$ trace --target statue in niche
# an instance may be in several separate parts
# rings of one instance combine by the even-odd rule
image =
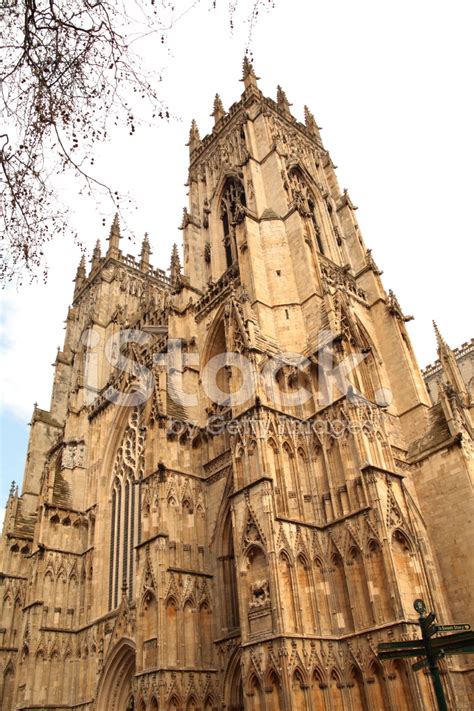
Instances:
[[[270,597],[269,586],[268,580],[264,579],[257,581],[251,585],[251,595],[250,608],[257,608],[262,607],[270,601]]]

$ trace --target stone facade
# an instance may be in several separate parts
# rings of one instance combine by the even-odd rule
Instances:
[[[444,383],[437,403],[432,405],[406,330],[407,319],[392,291],[386,292],[371,252],[365,247],[350,196],[339,189],[333,164],[309,110],[302,125],[292,116],[287,98],[279,87],[276,103],[261,94],[252,65],[245,60],[243,97],[226,112],[216,96],[213,132],[201,140],[195,122],[190,131],[189,204],[183,214],[184,270],[174,249],[169,276],[150,265],[150,246],[146,237],[138,260],[121,252],[119,220],[114,220],[105,257],[97,245],[88,275],[83,261],[78,267],[73,302],[68,312],[64,348],[57,355],[50,411],[34,409],[22,493],[13,485],[8,502],[0,553],[0,695],[2,709],[77,709],[105,711],[318,710],[423,710],[435,708],[429,677],[400,662],[377,662],[378,642],[418,637],[413,600],[421,596],[442,622],[474,622],[471,588],[474,572],[467,540],[471,540],[473,459],[471,401],[450,348],[437,334]],[[440,664],[450,709],[472,709],[470,657],[449,657]]]

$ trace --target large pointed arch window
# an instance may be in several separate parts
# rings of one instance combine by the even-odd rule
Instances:
[[[324,249],[315,198],[306,181],[299,167],[294,167],[289,173],[289,178],[293,202],[300,214],[310,220],[315,241],[316,247],[321,254],[324,254]]]
[[[241,182],[235,178],[229,178],[225,185],[221,203],[220,213],[223,225],[225,255],[226,257],[226,268],[229,268],[233,263],[237,261],[237,251],[235,233],[235,225],[243,221],[245,216],[246,198],[244,188]]]
[[[109,609],[115,609],[119,604],[121,592],[126,590],[130,600],[134,592],[135,564],[135,548],[140,538],[140,487],[143,476],[144,456],[144,429],[141,425],[141,413],[138,407],[132,409],[121,445],[117,452],[113,469],[113,479],[111,497],[111,524],[109,586]]]

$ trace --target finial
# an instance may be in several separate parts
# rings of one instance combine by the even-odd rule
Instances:
[[[433,320],[432,322],[435,333],[438,349],[444,348],[446,345],[446,343],[443,338],[440,332],[436,322]]]
[[[171,283],[173,287],[177,286],[179,283],[181,272],[181,267],[179,255],[178,250],[176,243],[173,244],[170,265],[170,275]]]
[[[279,84],[277,87],[277,104],[278,108],[286,114],[291,115],[290,108],[291,105],[288,100],[286,94]]]
[[[97,240],[96,244],[93,251],[91,262],[91,271],[92,271],[99,265],[101,258],[101,249],[100,240]]]
[[[119,240],[121,239],[119,219],[118,213],[115,213],[110,232],[108,239],[109,243],[108,254],[112,256],[117,256],[120,250],[119,245]]]
[[[213,111],[211,115],[214,119],[216,125],[225,114],[225,111],[219,94],[216,94],[215,97],[213,107]]]
[[[17,490],[16,482],[13,480],[11,483],[9,494],[10,497],[14,496]]]
[[[86,273],[85,258],[84,254],[82,254],[77,270],[76,275],[74,280],[75,284],[74,294],[76,295],[81,288],[84,283],[86,279]]]
[[[142,246],[140,254],[141,259],[140,262],[140,267],[143,271],[147,271],[150,263],[150,259],[151,250],[150,243],[148,237],[148,233],[145,232],[144,238],[142,242]]]
[[[85,275],[85,271],[86,267],[85,266],[85,257],[84,252],[81,256],[81,258],[78,266],[77,271],[76,277],[81,274]]]
[[[193,119],[191,124],[188,143],[186,144],[189,148],[190,154],[195,150],[201,145],[201,141],[198,127],[196,121]]]
[[[251,87],[258,89],[257,80],[260,78],[256,76],[253,65],[249,58],[247,54],[245,54],[243,62],[243,73],[242,80],[244,84],[245,89],[249,89]]]
[[[309,109],[306,104],[304,107],[304,115],[306,128],[314,135],[318,137],[320,136],[319,132],[322,128],[318,126],[313,114]]]

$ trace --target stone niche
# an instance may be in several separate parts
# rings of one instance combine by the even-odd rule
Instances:
[[[250,635],[255,636],[271,632],[272,628],[271,603],[269,584],[268,579],[260,579],[251,584],[250,591],[249,614],[248,612]]]

